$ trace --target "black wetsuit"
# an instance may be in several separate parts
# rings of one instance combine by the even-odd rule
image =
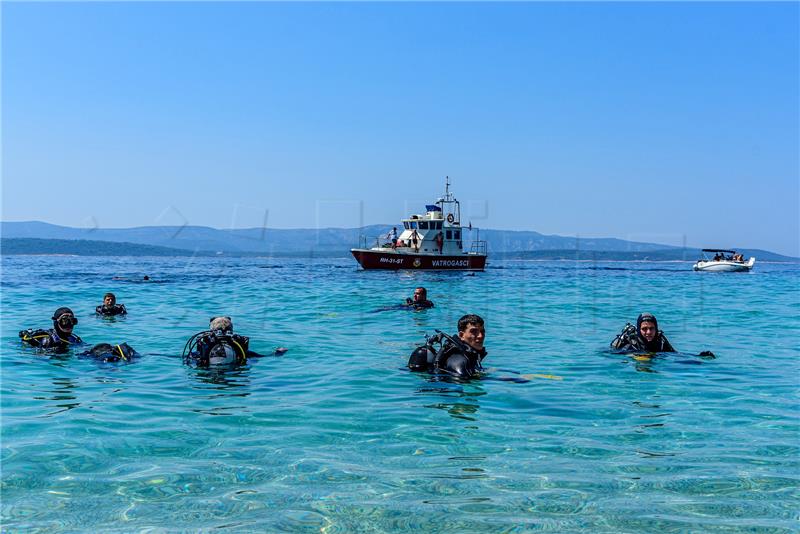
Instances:
[[[127,311],[123,304],[115,304],[110,306],[102,305],[96,307],[96,314],[103,316],[107,316],[126,315]]]
[[[19,336],[24,343],[38,348],[64,351],[72,345],[78,345],[83,344],[81,338],[74,334],[65,334],[62,336],[54,327],[48,330],[42,329],[35,330],[31,329],[24,330],[19,332]]]
[[[415,309],[426,309],[434,307],[434,303],[426,299],[421,301],[415,301],[411,299],[407,299],[407,306],[412,307]]]
[[[620,334],[617,335],[610,345],[611,349],[620,352],[647,352],[651,353],[662,352],[676,352],[664,335],[662,331],[658,330],[654,340],[648,343],[640,334],[635,326],[629,323],[625,327]]]
[[[409,368],[413,371],[444,372],[460,378],[470,378],[482,369],[481,362],[485,357],[487,353],[485,349],[477,350],[456,337],[442,337],[441,346],[435,354],[430,344],[420,347],[412,353],[408,363]]]
[[[80,353],[81,356],[89,356],[95,359],[106,362],[129,361],[140,356],[135,350],[126,343],[116,345],[112,345],[107,343],[103,343],[93,346],[90,350]]]

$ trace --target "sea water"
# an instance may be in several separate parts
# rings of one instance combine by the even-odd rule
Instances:
[[[486,272],[365,272],[348,259],[10,257],[2,258],[2,527],[4,532],[260,531],[273,532],[797,532],[800,447],[798,417],[800,314],[800,265],[758,263],[752,273],[696,273],[688,262],[654,263],[492,261]],[[459,384],[405,369],[410,352],[437,328],[454,333],[459,316],[477,312],[486,320],[488,354],[482,378]],[[101,363],[73,354],[45,355],[20,345],[19,329],[50,326],[54,309],[70,305],[80,321],[75,330],[88,344],[129,342],[143,357],[131,363]],[[232,315],[236,331],[251,338],[251,349],[265,354],[286,346],[287,354],[256,359],[237,369],[199,369],[182,364],[180,356],[186,340],[220,314]],[[646,360],[608,353],[609,340],[642,311],[651,311],[678,352]],[[108,290],[129,308],[128,317],[108,320],[92,314]],[[437,306],[429,310],[385,309],[402,302],[421,284]],[[714,351],[716,359],[694,357],[701,349]]]

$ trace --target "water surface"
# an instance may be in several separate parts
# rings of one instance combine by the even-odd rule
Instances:
[[[393,273],[357,271],[353,260],[21,257],[2,258],[2,525],[8,532],[187,530],[327,532],[530,532],[796,532],[800,451],[798,417],[800,313],[799,265],[760,263],[752,273],[694,273],[690,263],[493,262],[485,273]],[[486,318],[488,356],[486,377],[466,383],[447,382],[405,370],[408,354],[437,328],[452,332],[460,315],[472,312]],[[100,363],[70,354],[47,357],[21,346],[16,333],[24,327],[49,327],[52,311],[63,304],[72,307],[80,321],[75,332],[90,343],[127,341],[144,355],[135,363]],[[186,339],[219,314],[232,315],[237,332],[251,336],[251,349],[266,353],[281,345],[291,349],[284,356],[259,359],[233,371],[184,367],[179,357]],[[673,345],[684,353],[643,361],[606,352],[609,340],[641,311],[653,312]],[[377,310],[402,301],[422,284],[437,307],[426,311]],[[95,318],[92,311],[109,290],[129,309],[129,317],[113,320]],[[713,361],[691,356],[705,348],[718,354]],[[496,379],[538,374],[524,384]],[[156,283],[138,282],[147,273]]]

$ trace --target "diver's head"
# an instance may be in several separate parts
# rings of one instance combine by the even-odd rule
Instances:
[[[658,331],[658,325],[656,317],[652,314],[646,312],[639,315],[637,319],[637,331],[642,338],[649,343],[655,339]]]
[[[414,291],[413,298],[414,302],[423,302],[428,299],[427,298],[427,292],[425,288],[423,287],[417,287]]]
[[[209,329],[213,332],[221,332],[231,334],[233,331],[232,321],[230,317],[226,316],[220,316],[218,317],[212,317],[210,321]]]
[[[109,292],[104,295],[103,300],[103,305],[109,307],[114,306],[116,302],[116,298],[114,294],[110,292]]]
[[[458,322],[458,337],[464,342],[473,348],[479,351],[483,349],[484,345],[485,335],[484,321],[480,316],[473,314],[469,314],[461,317]]]
[[[56,330],[64,333],[69,334],[73,331],[74,326],[78,323],[78,319],[74,315],[71,309],[67,307],[60,307],[53,313],[52,319]]]

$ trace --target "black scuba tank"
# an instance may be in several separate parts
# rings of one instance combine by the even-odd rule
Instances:
[[[426,371],[432,368],[436,357],[436,351],[429,343],[416,348],[409,357],[408,366],[411,371]]]

